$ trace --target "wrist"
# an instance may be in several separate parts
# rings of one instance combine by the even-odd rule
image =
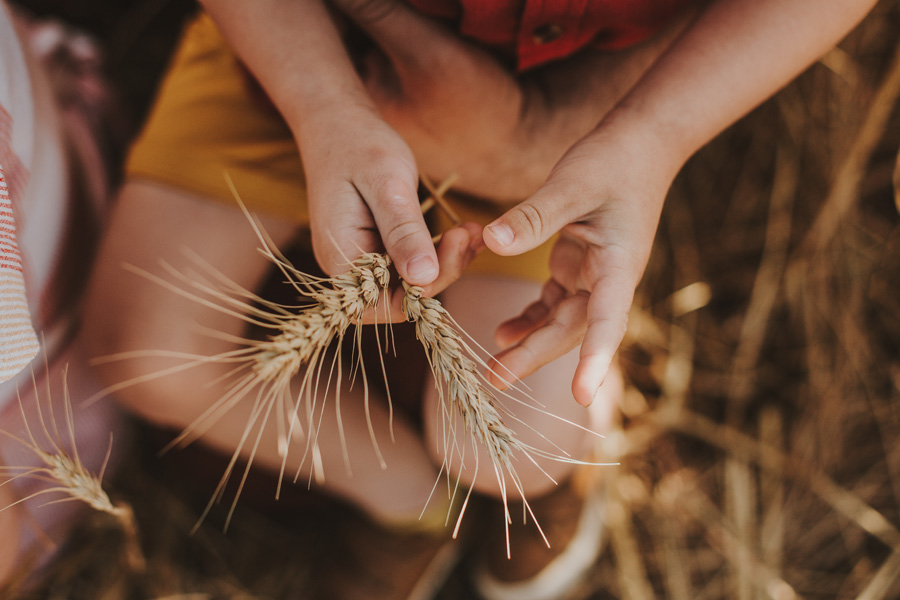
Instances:
[[[323,140],[332,138],[335,131],[346,130],[352,127],[359,127],[379,118],[376,110],[367,96],[346,90],[332,89],[292,103],[288,110],[283,110],[282,115],[298,142],[304,139],[313,140],[319,137]]]
[[[643,165],[648,172],[656,173],[668,186],[695,150],[688,140],[683,136],[678,135],[676,128],[669,127],[623,103],[612,110],[588,137],[601,136],[637,164]]]
[[[286,120],[300,149],[303,162],[307,169],[327,168],[335,161],[340,162],[365,145],[366,141],[379,136],[387,126],[380,118],[374,108],[345,97],[340,97],[329,103],[316,104],[296,113],[292,118]]]

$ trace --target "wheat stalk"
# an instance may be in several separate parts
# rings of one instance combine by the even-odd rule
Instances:
[[[307,452],[316,450],[315,400],[324,353],[335,339],[341,346],[349,325],[359,325],[367,312],[376,310],[380,300],[390,291],[390,258],[386,255],[367,253],[358,258],[345,274],[332,278],[315,278],[296,269],[261,235],[265,255],[275,262],[290,284],[309,299],[309,304],[295,313],[280,307],[264,317],[277,331],[265,341],[249,341],[240,359],[252,364],[250,377],[254,382],[286,392],[290,382],[306,366],[300,391],[295,397],[306,396]],[[422,288],[401,281],[404,291],[401,306],[404,316],[415,324],[417,336],[425,348],[441,401],[444,429],[442,473],[449,475],[454,461],[464,462],[466,449],[456,442],[457,425],[455,415],[461,417],[466,432],[472,436],[476,475],[479,468],[479,448],[484,447],[488,452],[504,503],[507,523],[511,522],[507,501],[507,480],[524,500],[524,492],[515,464],[517,454],[539,467],[534,456],[572,462],[581,462],[564,455],[545,451],[523,443],[505,422],[502,413],[513,416],[498,406],[496,396],[478,367],[487,367],[461,333],[458,325],[437,299],[424,297]],[[220,292],[192,278],[194,285],[203,285],[206,292],[224,298],[250,295],[231,284]],[[469,497],[468,493],[455,526],[458,531]],[[541,530],[526,500],[523,507]],[[378,448],[370,420],[369,427],[376,453]],[[361,343],[362,328],[357,328],[356,344]],[[226,473],[217,492],[221,492],[230,473]],[[288,431],[283,442],[285,448],[292,437]],[[296,406],[291,418],[292,428],[296,423]],[[256,318],[262,317],[264,310],[257,309]],[[503,396],[521,402],[509,394],[500,392]],[[275,306],[256,298],[271,309]]]
[[[277,331],[266,340],[248,341],[240,359],[251,365],[248,380],[280,392],[261,395],[271,399],[288,392],[291,381],[306,367],[300,390],[294,398],[306,397],[307,447],[302,463],[310,453],[315,456],[317,447],[316,392],[320,387],[320,371],[326,351],[335,339],[339,348],[350,325],[359,325],[368,311],[374,311],[390,286],[390,259],[387,255],[368,253],[355,260],[347,272],[332,278],[315,278],[298,270],[264,240],[264,254],[277,265],[291,285],[309,299],[309,304],[295,312],[267,303],[270,313],[258,308],[255,318],[263,318]],[[524,499],[524,492],[514,462],[517,453],[537,466],[534,456],[577,462],[568,457],[539,450],[520,441],[513,430],[504,421],[497,400],[479,369],[484,363],[459,331],[459,327],[437,299],[424,297],[422,288],[402,282],[404,292],[401,305],[404,316],[415,324],[417,336],[424,346],[440,397],[444,428],[442,473],[449,475],[455,459],[462,465],[467,450],[456,442],[456,414],[462,418],[465,431],[472,435],[477,474],[479,466],[479,448],[484,447],[488,452],[505,506],[507,523],[511,522],[506,500],[508,479]],[[195,286],[202,286],[206,293],[225,299],[250,295],[231,284],[218,291],[192,277]],[[297,421],[298,401],[289,417],[291,424],[279,445],[284,448],[282,465],[286,463],[286,449]],[[468,500],[468,493],[458,517],[454,533],[458,531]],[[231,471],[223,477],[215,497],[220,497]],[[369,428],[374,447],[380,457],[371,420]],[[356,344],[361,343],[362,328],[357,328]],[[273,402],[264,402],[267,416]],[[525,509],[537,523],[526,500]]]
[[[296,269],[272,244],[254,221],[264,255],[276,265],[290,285],[305,299],[304,305],[294,307],[273,303],[241,288],[195,257],[207,277],[169,272],[193,290],[170,283],[148,273],[142,273],[174,291],[272,331],[265,340],[233,339],[240,344],[239,349],[211,357],[200,357],[180,369],[213,361],[238,363],[233,373],[244,373],[221,398],[175,439],[172,446],[200,436],[201,430],[255,389],[254,411],[229,464],[201,518],[201,523],[215,502],[221,499],[244,447],[251,444],[248,460],[226,521],[230,522],[266,423],[273,413],[278,421],[278,444],[282,459],[281,486],[291,440],[304,433],[304,426],[300,421],[300,406],[305,417],[305,448],[294,481],[311,456],[315,467],[318,450],[318,425],[325,406],[316,400],[324,384],[326,393],[333,377],[342,378],[340,349],[351,325],[361,325],[364,315],[375,313],[390,287],[390,257],[375,253],[362,254],[344,274],[330,278],[317,278]],[[425,348],[441,400],[444,428],[442,473],[449,475],[454,462],[463,463],[467,450],[456,442],[456,414],[462,418],[464,430],[472,434],[476,474],[479,467],[479,447],[487,449],[506,506],[507,480],[524,497],[514,460],[517,453],[537,466],[534,456],[578,462],[561,454],[553,454],[522,443],[504,420],[495,394],[478,368],[485,366],[438,299],[423,297],[421,288],[403,283],[404,293],[401,304],[404,316],[415,324],[416,333]],[[337,346],[328,374],[322,375],[329,349],[336,340]],[[361,362],[362,327],[357,327],[354,341],[357,358]],[[371,420],[368,425],[375,452],[381,457]],[[469,498],[467,494],[455,526],[458,531]],[[367,382],[363,369],[359,366],[365,391],[364,400],[368,404]],[[300,374],[299,391],[291,393],[290,384]],[[335,386],[338,402],[340,385]],[[512,522],[507,509],[507,522]]]
[[[226,521],[226,529],[232,517],[268,421],[274,414],[277,424],[277,443],[282,462],[276,492],[277,498],[283,484],[291,440],[305,437],[305,446],[293,479],[296,483],[304,466],[311,460],[310,477],[321,476],[318,441],[319,427],[326,405],[317,401],[324,385],[326,395],[333,381],[343,379],[343,367],[338,357],[350,326],[359,323],[364,315],[377,309],[382,294],[390,284],[390,258],[372,253],[361,255],[344,274],[329,278],[314,277],[295,268],[277,249],[259,225],[244,209],[257,234],[263,255],[274,264],[302,299],[302,303],[293,307],[267,300],[233,282],[196,255],[189,255],[200,272],[181,273],[163,264],[176,283],[134,267],[127,268],[183,296],[270,332],[265,339],[225,337],[239,348],[210,357],[168,352],[128,352],[106,357],[103,362],[156,355],[187,360],[175,367],[119,383],[104,390],[106,394],[152,379],[213,362],[235,364],[227,377],[232,378],[228,391],[177,436],[166,449],[195,440],[223,414],[251,395],[254,403],[247,425],[209,503],[198,521],[198,526],[221,498],[246,447],[249,455]],[[369,430],[374,449],[382,465],[386,467],[377,443],[373,423],[369,420]],[[364,400],[368,417],[368,383],[363,372]],[[357,351],[362,341],[362,329],[357,329],[353,342]],[[363,371],[362,352],[356,352],[356,370]],[[338,408],[340,404],[340,384],[334,386]],[[299,390],[292,392],[291,386],[299,374]],[[347,468],[350,460],[344,443]],[[331,346],[338,345],[332,356]],[[210,334],[222,337],[217,331]]]
[[[306,462],[311,460],[310,478],[322,475],[317,435],[326,404],[317,400],[323,385],[327,394],[334,379],[338,425],[349,473],[349,458],[340,419],[341,348],[351,325],[361,325],[365,315],[377,315],[379,304],[390,295],[390,259],[386,254],[366,253],[350,263],[348,272],[331,278],[314,277],[295,268],[277,248],[240,200],[235,188],[231,189],[260,241],[260,252],[278,268],[288,284],[303,298],[303,305],[289,306],[268,301],[234,283],[198,256],[191,257],[202,272],[185,274],[163,265],[182,286],[142,270],[130,269],[185,297],[271,332],[265,340],[228,337],[239,348],[211,357],[162,352],[158,355],[190,359],[187,363],[107,388],[107,393],[150,379],[212,362],[236,364],[229,376],[236,378],[226,394],[204,412],[169,445],[174,446],[197,439],[221,415],[252,393],[254,404],[247,426],[213,495],[197,524],[203,521],[215,502],[220,500],[246,446],[249,450],[243,474],[225,522],[227,528],[245,483],[265,427],[273,412],[277,422],[277,443],[282,462],[276,493],[277,499],[283,482],[291,440],[305,436],[305,447],[293,479],[297,480]],[[444,428],[442,472],[449,478],[455,460],[462,466],[467,450],[457,442],[457,416],[462,419],[464,430],[471,435],[477,477],[480,447],[487,449],[506,511],[506,524],[511,522],[507,500],[508,480],[524,500],[524,491],[514,464],[518,455],[540,468],[534,457],[581,463],[564,454],[545,451],[523,443],[504,421],[503,414],[521,423],[519,419],[497,404],[496,393],[478,369],[488,367],[464,337],[458,325],[436,299],[423,297],[421,288],[401,282],[405,291],[401,303],[404,316],[415,323],[417,335],[426,351],[439,393]],[[357,327],[353,342],[357,360],[353,370],[362,374],[365,408],[371,441],[381,464],[385,467],[368,409],[368,385],[362,363],[362,327]],[[557,419],[561,418],[502,391],[503,396]],[[107,358],[116,359],[153,356],[152,352],[130,352]],[[454,534],[458,531],[472,489],[463,501]],[[384,301],[385,323],[390,323],[390,302]],[[540,529],[528,503],[523,501],[526,520],[529,514]],[[431,191],[439,203],[444,188]],[[291,385],[299,376],[299,391],[292,392]],[[329,351],[336,345],[327,370]],[[302,406],[305,425],[300,422]]]
[[[460,448],[456,441],[457,417],[461,418],[475,455],[475,478],[479,474],[479,447],[485,448],[491,461],[503,503],[507,528],[507,557],[510,553],[508,529],[511,519],[508,505],[507,476],[522,499],[526,518],[530,515],[545,543],[549,543],[526,498],[514,461],[517,453],[543,471],[535,460],[535,456],[570,462],[580,462],[563,455],[540,450],[521,441],[513,430],[504,422],[495,389],[490,387],[480,369],[487,366],[461,334],[461,328],[437,299],[423,296],[423,288],[402,283],[405,293],[401,303],[404,316],[415,324],[416,334],[425,349],[439,395],[444,432],[444,439],[442,471],[449,475],[453,458],[458,458],[461,466],[465,458],[465,448]],[[456,523],[454,536],[457,532],[472,488],[470,488]],[[506,392],[498,392],[509,398],[521,403]]]
[[[75,424],[68,389],[64,384],[65,428],[71,450],[66,449],[57,424],[48,388],[47,401],[49,415],[46,420],[41,405],[37,383],[32,372],[32,382],[35,398],[35,408],[45,443],[39,443],[32,428],[27,419],[21,396],[17,389],[18,403],[26,438],[19,437],[0,428],[1,434],[15,441],[33,453],[42,462],[43,466],[18,467],[9,465],[0,465],[0,476],[5,476],[0,486],[4,486],[22,478],[28,478],[52,484],[1,508],[1,512],[32,499],[47,494],[62,494],[62,497],[47,503],[52,504],[71,501],[81,501],[97,511],[112,515],[119,524],[126,537],[126,559],[130,567],[137,572],[144,571],[145,563],[138,541],[137,527],[131,507],[123,503],[114,504],[101,484],[109,459],[112,447],[112,436],[99,474],[95,475],[88,470],[80,458],[75,441]]]

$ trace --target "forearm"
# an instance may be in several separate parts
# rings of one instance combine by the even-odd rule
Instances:
[[[437,257],[417,199],[418,170],[414,156],[402,138],[384,122],[354,69],[334,23],[322,0],[261,0],[251,3],[240,0],[203,0],[238,55],[252,71],[284,117],[300,147],[306,179],[309,221],[314,252],[321,267],[331,275],[346,271],[347,261],[360,253],[383,249],[390,255],[400,275],[411,284],[424,285],[434,283],[439,271]]]
[[[601,125],[600,130],[611,127],[622,132],[634,131],[658,141],[659,154],[667,163],[659,165],[674,174],[689,157],[712,138],[781,88],[831,48],[859,22],[874,4],[874,0],[825,0],[814,3],[803,0],[720,0],[711,4],[655,64]]]
[[[444,169],[438,173],[456,172],[460,176],[461,188],[499,204],[514,205],[536,192],[544,183],[553,168],[570,147],[594,129],[597,125],[632,88],[668,48],[695,16],[696,11],[686,11],[652,38],[631,48],[614,52],[604,52],[587,49],[562,61],[555,62],[516,77],[522,96],[520,110],[511,116],[518,119],[514,135],[497,151],[473,159],[471,148],[461,154],[467,160],[450,167],[444,163],[455,154],[447,143],[442,144],[434,154],[434,160],[426,161],[429,167],[436,164]],[[486,126],[492,140],[503,140],[504,131]],[[502,119],[492,119],[489,124],[502,123]],[[490,148],[488,144],[475,144],[481,148]]]
[[[240,0],[201,0],[235,52],[258,80],[297,136],[301,136],[306,123],[321,115],[335,112],[349,106],[375,110],[351,63],[333,20],[322,0],[255,0],[251,3]]]

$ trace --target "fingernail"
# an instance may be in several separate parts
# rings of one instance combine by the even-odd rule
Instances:
[[[495,224],[488,227],[496,241],[505,246],[511,245],[514,240],[514,232],[507,224]]]
[[[437,277],[438,273],[438,268],[436,263],[430,255],[419,255],[410,260],[407,264],[407,275],[411,283],[429,283]]]

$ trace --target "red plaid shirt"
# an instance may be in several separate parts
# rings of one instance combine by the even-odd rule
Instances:
[[[460,33],[508,53],[515,58],[518,69],[525,70],[545,62],[565,57],[587,46],[609,50],[620,49],[640,42],[659,30],[682,8],[696,0],[409,0],[416,8],[429,15],[458,23]]]

